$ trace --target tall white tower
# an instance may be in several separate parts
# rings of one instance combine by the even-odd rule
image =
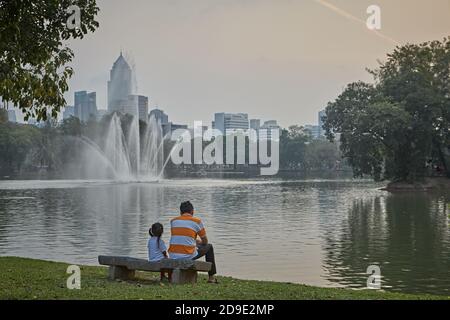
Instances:
[[[121,51],[118,59],[114,63],[112,68],[110,72],[110,79],[108,82],[108,110],[110,113],[116,111],[122,111],[123,106],[127,104],[128,97],[132,94],[132,71],[129,65],[123,56]]]

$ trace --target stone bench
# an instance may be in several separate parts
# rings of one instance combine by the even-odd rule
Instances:
[[[99,256],[98,261],[100,265],[105,265],[109,266],[109,279],[113,280],[117,279],[126,280],[130,280],[134,278],[136,270],[141,271],[157,272],[166,271],[172,271],[172,283],[178,284],[191,283],[196,283],[197,279],[197,272],[206,272],[210,271],[212,263],[208,262],[186,259],[164,259],[158,262],[150,262],[147,260],[135,258],[119,256]]]

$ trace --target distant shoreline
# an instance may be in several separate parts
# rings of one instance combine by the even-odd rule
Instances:
[[[433,177],[429,178],[425,178],[422,182],[407,183],[409,182],[393,182],[389,183],[386,187],[380,189],[384,191],[395,192],[415,192],[419,191],[424,192],[429,192],[441,190],[450,190],[450,179],[446,177]]]

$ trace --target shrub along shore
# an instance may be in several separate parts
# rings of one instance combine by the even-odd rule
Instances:
[[[269,299],[273,300],[296,299],[313,299],[317,300],[328,299],[396,299],[450,299],[450,297],[427,295],[415,295],[369,290],[359,290],[328,288],[322,288],[297,284],[234,279],[230,277],[219,277],[220,284],[207,284],[205,276],[200,276],[197,285],[172,285],[159,282],[157,273],[138,273],[135,281],[111,281],[107,279],[107,268],[94,266],[80,266],[81,272],[81,290],[69,290],[66,284],[68,277],[67,268],[70,264],[64,263],[14,257],[0,257],[0,299],[157,299],[164,300],[193,299],[197,300],[212,299]]]

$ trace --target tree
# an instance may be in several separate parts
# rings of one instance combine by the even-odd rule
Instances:
[[[427,163],[436,163],[443,166],[448,176],[450,176],[448,154],[450,143],[450,37],[442,42],[435,41],[417,45],[409,45],[398,47],[378,69],[370,72],[375,76],[375,84],[359,82],[348,85],[344,91],[335,101],[327,105],[324,126],[329,140],[334,140],[336,132],[340,134],[341,150],[348,159],[357,177],[368,173],[377,180],[386,179],[408,181],[415,181],[427,175]]]
[[[63,138],[58,127],[57,126],[56,121],[51,119],[46,121],[45,125],[40,130],[40,139],[36,142],[36,146],[35,151],[32,156],[34,162],[39,164],[39,166],[43,167],[47,167],[48,171],[56,170],[62,167],[62,160],[64,159],[64,155],[61,151],[63,144]]]
[[[446,154],[450,147],[450,36],[441,42],[437,41],[426,42],[418,45],[411,44],[398,48],[388,56],[388,60],[377,70],[371,72],[379,82],[379,91],[395,103],[403,105],[406,112],[411,115],[408,138],[410,147],[408,151],[410,160],[408,168],[411,181],[424,175],[426,171],[425,164],[430,158],[443,167],[450,178],[450,162]]]
[[[310,142],[311,138],[309,134],[305,131],[303,127],[297,125],[293,125],[287,129],[283,129],[281,133],[280,140],[280,164],[281,168],[286,169],[299,169],[304,168],[304,159],[305,153],[306,143]]]
[[[27,156],[35,147],[40,136],[39,128],[33,126],[8,123],[0,123],[0,167],[6,171],[10,172],[14,170],[20,171],[24,162],[25,162]]]
[[[98,26],[98,22],[94,20],[98,10],[95,0],[24,0],[18,1],[0,0],[0,94],[4,101],[8,101],[19,107],[25,115],[25,119],[35,116],[38,120],[46,120],[49,112],[54,118],[66,102],[63,95],[68,89],[68,79],[73,75],[73,69],[66,64],[71,62],[74,55],[72,50],[65,44],[70,39],[83,38],[89,31],[93,32]],[[76,5],[80,9],[81,17],[79,27],[71,29],[66,25],[71,16],[71,12],[66,11],[71,5]]]
[[[304,159],[305,167],[308,170],[314,169],[325,170],[335,170],[338,163],[342,160],[340,152],[338,147],[336,143],[332,143],[324,139],[317,139],[312,141],[308,144],[306,146]]]
[[[72,116],[64,120],[60,128],[64,135],[73,136],[81,136],[83,132],[83,123],[76,117]]]

